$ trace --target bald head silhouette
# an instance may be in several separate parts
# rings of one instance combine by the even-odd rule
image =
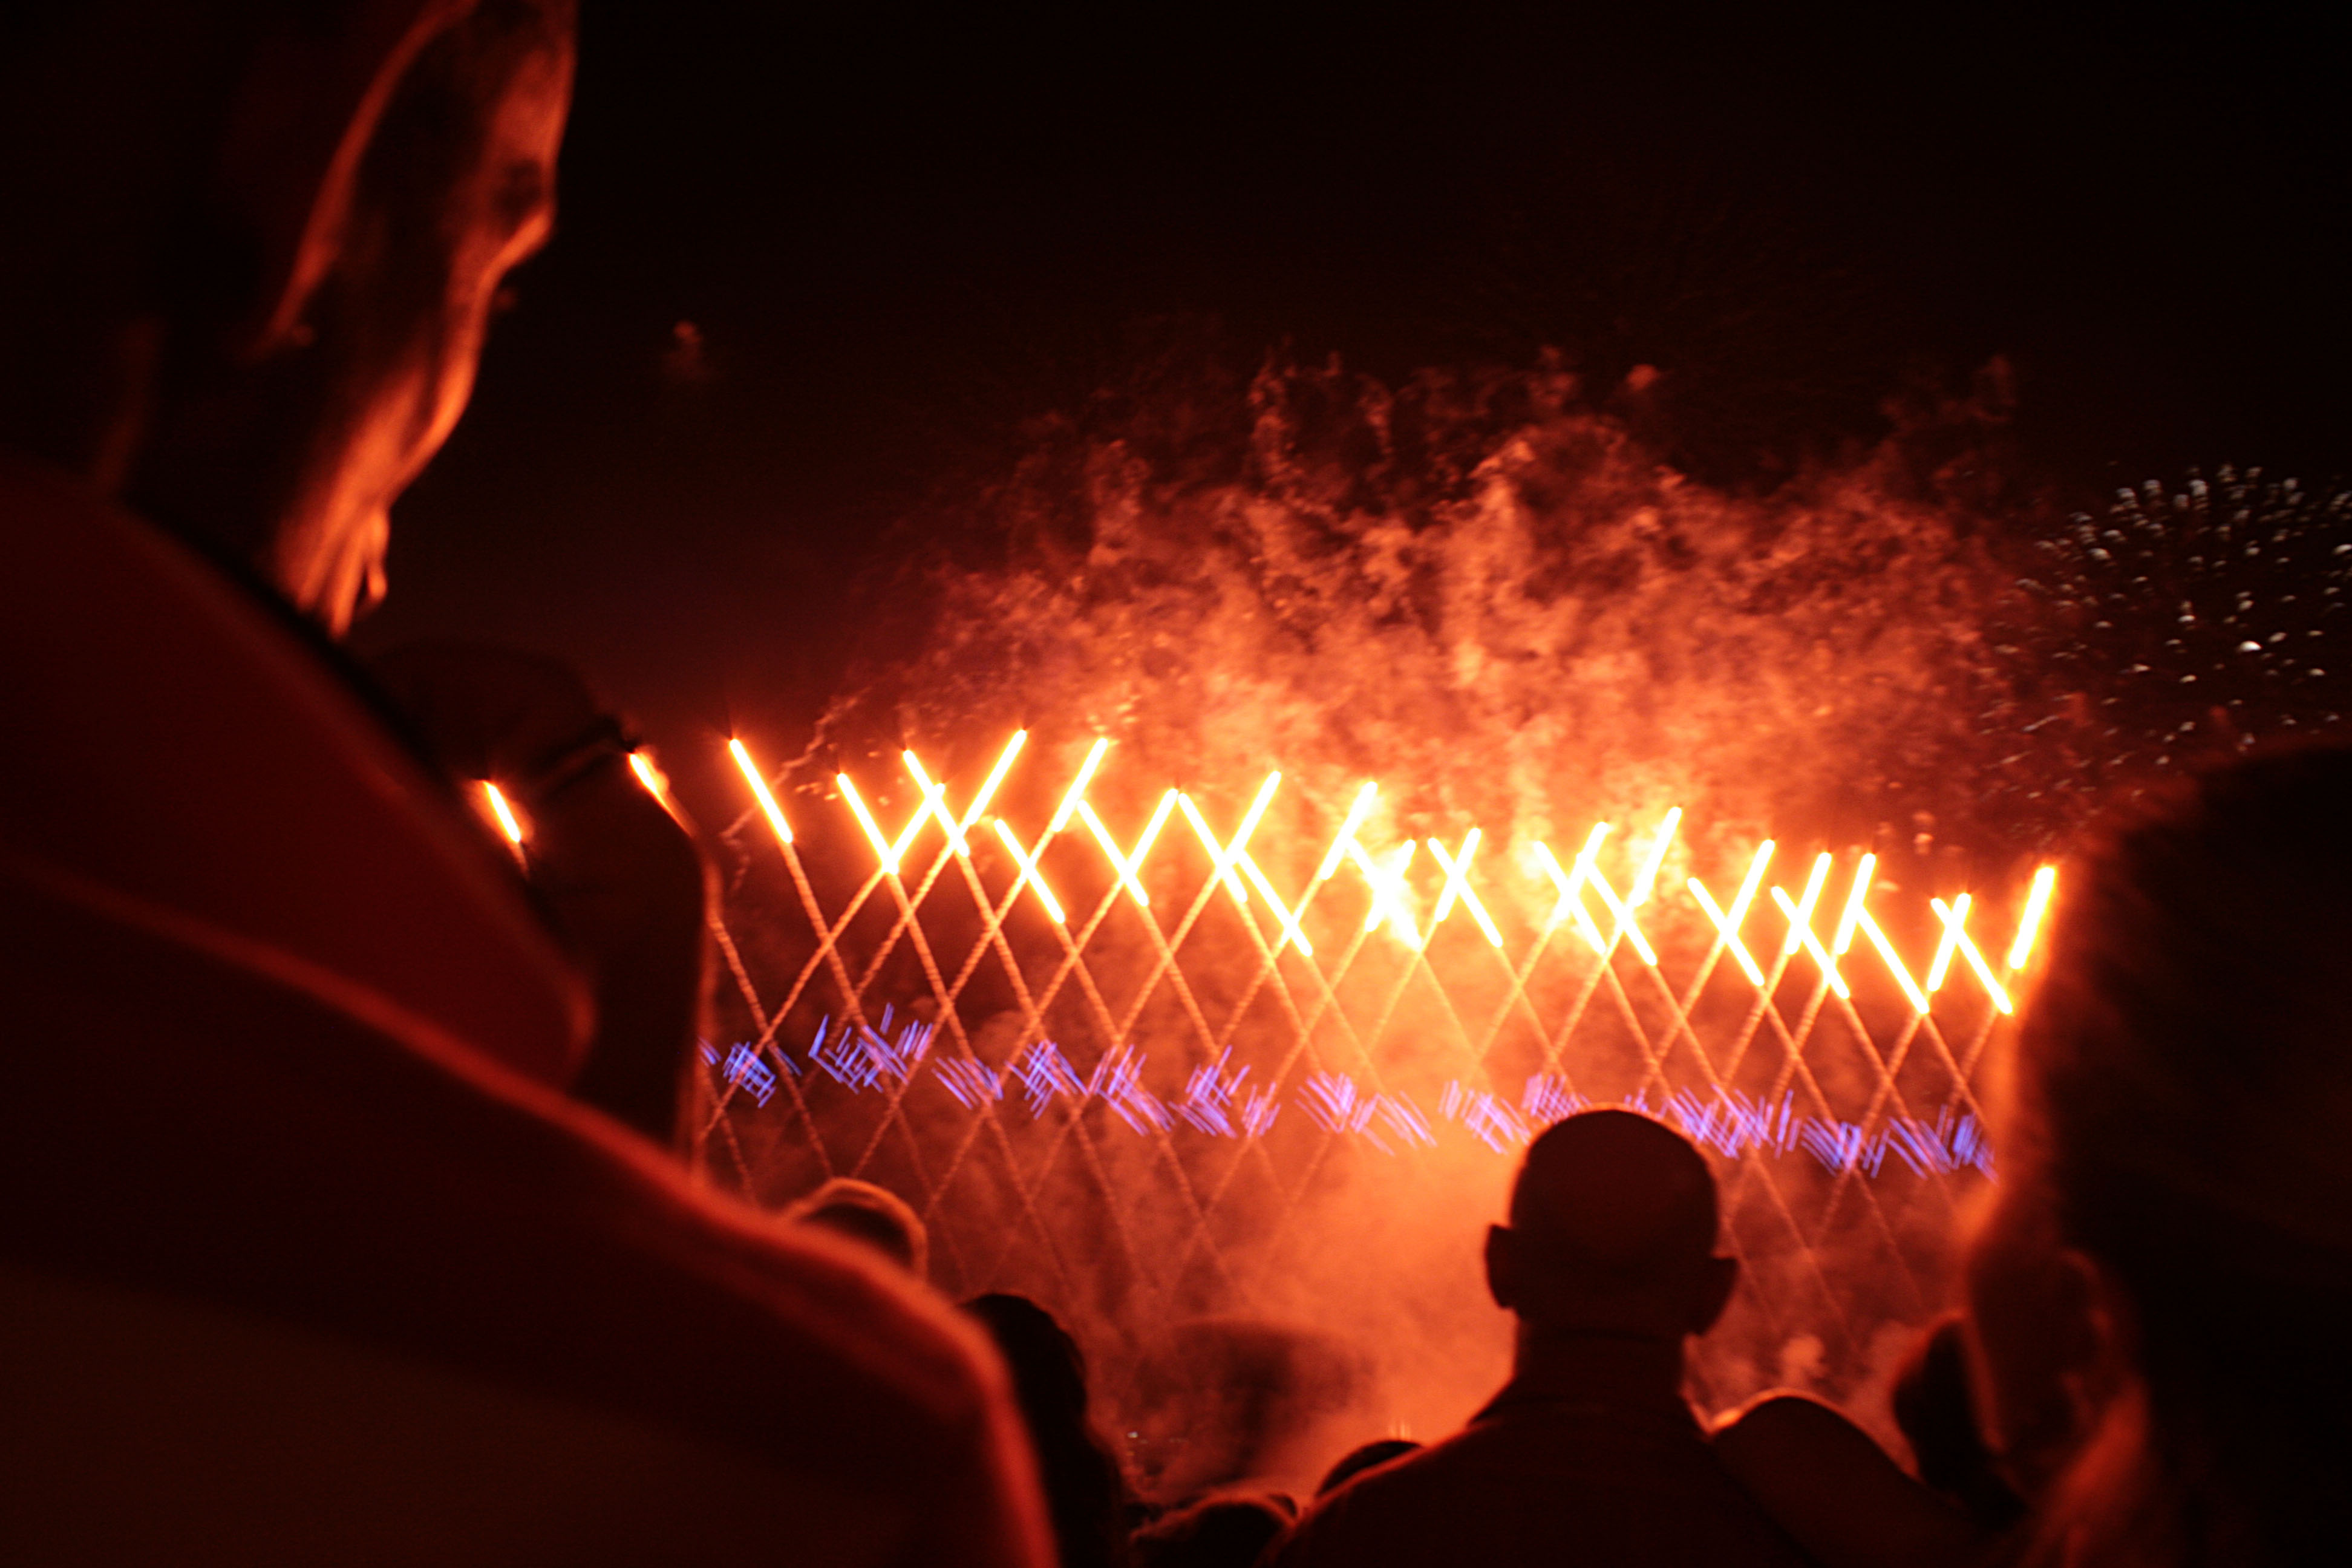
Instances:
[[[1497,1303],[1519,1316],[1525,1328],[1538,1333],[1584,1333],[1675,1341],[1710,1328],[1727,1303],[1737,1275],[1735,1260],[1715,1256],[1718,1215],[1714,1178],[1691,1142],[1655,1121],[1631,1111],[1606,1110],[1578,1114],[1554,1125],[1531,1143],[1512,1194],[1508,1226],[1491,1226],[1486,1253],[1489,1286]]]

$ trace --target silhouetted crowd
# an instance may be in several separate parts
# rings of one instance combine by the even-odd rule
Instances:
[[[2002,1072],[1998,1184],[1971,1243],[1961,1297],[1917,1346],[1895,1393],[1906,1463],[1826,1403],[1782,1394],[1705,1419],[1685,1399],[1685,1356],[1738,1289],[1709,1165],[1679,1133],[1624,1110],[1576,1114],[1537,1136],[1484,1250],[1486,1285],[1516,1327],[1510,1379],[1458,1434],[1359,1447],[1305,1500],[1235,1486],[1148,1500],[1100,1429],[1078,1344],[1044,1304],[1005,1294],[950,1305],[929,1288],[921,1224],[887,1191],[835,1181],[777,1216],[704,1189],[674,1152],[677,1101],[709,999],[709,878],[676,807],[638,785],[627,731],[562,667],[488,648],[418,648],[364,670],[334,640],[383,589],[388,509],[462,412],[501,277],[548,234],[574,48],[572,0],[46,0],[10,16],[0,119],[0,722],[12,744],[0,777],[0,1316],[1,1559],[29,1563],[730,1563],[1202,1565],[1579,1562],[1658,1564],[2280,1564],[2337,1560],[2346,1548],[2352,1221],[2352,754],[2305,749],[2247,758],[2121,810],[2068,862],[2047,954]],[[530,825],[518,859],[467,798],[487,779]]]

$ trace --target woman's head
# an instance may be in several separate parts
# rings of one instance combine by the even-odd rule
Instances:
[[[1970,1264],[1971,1321],[1993,1433],[2018,1479],[2074,1529],[2131,1535],[2172,1555],[2284,1560],[2322,1528],[2321,1503],[2341,1494],[2339,1410],[2352,1385],[2343,1338],[2352,1305],[2352,752],[2312,750],[2265,757],[2200,777],[2113,830],[2065,876],[2045,976],[2020,1030],[2000,1196]]]

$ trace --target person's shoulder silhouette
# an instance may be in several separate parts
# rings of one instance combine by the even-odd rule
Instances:
[[[1713,1174],[1689,1142],[1654,1121],[1624,1110],[1594,1110],[1553,1125],[1532,1143],[1512,1194],[1508,1225],[1490,1227],[1485,1260],[1491,1294],[1517,1321],[1513,1379],[1458,1435],[1361,1474],[1318,1500],[1266,1561],[1279,1568],[1453,1561],[1496,1565],[1575,1560],[1725,1568],[1794,1568],[1805,1559],[1719,1467],[1680,1392],[1685,1339],[1712,1327],[1736,1282],[1736,1264],[1715,1254],[1718,1220]]]
[[[0,27],[0,718],[18,753],[0,779],[0,1318],[9,1325],[0,1559],[30,1562],[931,1562],[1018,1566],[1049,1560],[1043,1512],[1002,1371],[973,1328],[886,1263],[698,1189],[665,1150],[582,1100],[583,1084],[628,994],[473,821],[424,736],[404,738],[331,641],[380,589],[389,507],[462,411],[501,276],[548,232],[573,59],[572,0],[35,0]],[[539,826],[601,791],[661,826],[604,728],[553,758]],[[685,942],[668,1026],[695,1006],[701,867],[683,846]]]

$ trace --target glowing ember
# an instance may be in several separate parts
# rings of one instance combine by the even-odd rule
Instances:
[[[525,838],[524,829],[503,794],[489,781],[482,781],[481,787],[484,797],[500,830],[509,842],[519,851]]]

